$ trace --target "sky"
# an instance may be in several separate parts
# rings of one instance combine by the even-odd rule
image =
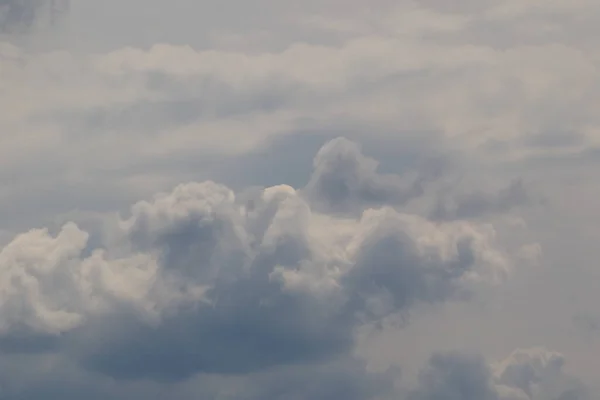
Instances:
[[[589,0],[309,0],[301,2],[274,0],[77,0],[50,17],[48,0],[0,0],[0,400],[76,399],[267,400],[592,400],[600,398],[599,240],[600,107],[600,2]]]

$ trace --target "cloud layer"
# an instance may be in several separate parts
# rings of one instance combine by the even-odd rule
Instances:
[[[52,13],[50,0],[0,0],[0,269],[0,399],[77,398],[223,399],[586,400],[597,397],[600,342],[594,331],[600,213],[597,209],[598,117],[598,3],[590,0],[563,1],[381,0],[307,0],[301,6],[274,0],[222,0],[81,0]]]

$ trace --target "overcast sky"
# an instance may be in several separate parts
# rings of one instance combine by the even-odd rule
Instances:
[[[600,207],[600,35],[600,2],[589,0],[310,0],[299,2],[275,0],[76,0],[56,18],[49,18],[47,0],[2,0],[0,10],[0,399],[345,400],[592,400],[600,397],[597,375],[600,368]]]

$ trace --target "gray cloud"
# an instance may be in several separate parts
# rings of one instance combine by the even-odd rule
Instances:
[[[548,343],[567,352],[571,370],[594,384],[599,341],[583,341],[568,328],[572,315],[594,315],[598,213],[597,157],[598,137],[598,1],[475,0],[306,0],[301,6],[274,0],[102,0],[76,0],[67,25],[49,31],[48,0],[0,1],[1,114],[0,133],[0,398],[247,398],[383,397],[391,379],[370,373],[364,363],[350,356],[366,342],[378,342],[380,334],[358,339],[366,323],[381,326],[392,343],[378,354],[360,354],[374,364],[399,363],[411,370],[435,348],[465,348],[489,356],[523,344]],[[458,390],[453,378],[474,388],[470,393],[494,393],[501,399],[569,400],[585,398],[585,391],[568,379],[550,356],[519,354],[510,367],[474,372],[484,361],[454,354],[445,362],[433,361],[423,376],[440,377],[440,386],[416,387],[414,396],[438,396]],[[510,274],[516,279],[494,290],[476,284]],[[362,143],[362,147],[339,138],[328,144],[310,166],[310,157],[326,139],[342,135]],[[445,305],[442,314],[424,313],[469,293],[476,302]],[[410,315],[410,324],[397,331],[388,326],[398,316]],[[538,183],[551,199],[532,208]],[[178,182],[202,182],[208,178],[227,184],[186,184],[169,191]],[[596,320],[578,320],[589,333],[597,328]],[[467,185],[446,184],[457,172]],[[431,162],[440,153],[449,164]],[[118,209],[123,217],[100,215]],[[521,268],[535,259],[536,268]]]
[[[313,162],[314,171],[306,187],[303,192],[315,208],[328,212],[359,212],[366,208],[384,205],[400,206],[424,194],[425,190],[424,186],[429,182],[436,179],[440,174],[439,166],[433,165],[415,174],[416,176],[401,176],[389,174],[382,174],[377,171],[378,165],[377,161],[362,154],[361,148],[355,143],[343,138],[339,138],[328,142],[318,153]]]
[[[99,248],[90,247],[90,234],[70,222],[54,233],[38,229],[17,236],[0,253],[0,281],[5,289],[0,310],[0,344],[14,357],[26,354],[62,354],[89,374],[128,383],[146,380],[178,385],[200,376],[241,377],[292,371],[282,383],[271,379],[268,387],[247,398],[301,398],[303,392],[313,398],[347,398],[351,392],[358,399],[382,388],[354,375],[366,376],[350,357],[356,344],[356,329],[396,313],[408,314],[416,304],[446,302],[469,290],[471,284],[505,275],[513,262],[486,227],[459,220],[440,225],[421,217],[381,205],[351,217],[316,211],[301,193],[286,185],[250,190],[237,194],[223,185],[210,182],[183,184],[132,206],[128,216],[107,224],[105,235],[94,238]],[[306,386],[303,382],[310,380],[316,367],[324,382]],[[325,150],[340,143],[339,139],[325,146]],[[357,148],[353,143],[345,141],[343,145]]]
[[[457,354],[439,354],[432,357],[427,368],[419,375],[419,387],[408,395],[408,400],[498,400],[498,395],[494,389],[490,372],[487,365],[483,359],[472,357],[467,357]]]
[[[504,214],[517,207],[529,204],[533,201],[532,196],[525,183],[521,179],[512,181],[507,187],[501,189],[494,193],[490,192],[479,191],[467,193],[453,193],[449,195],[442,194],[437,200],[431,214],[431,218],[444,220],[463,219],[486,216],[496,214]]]
[[[568,376],[562,369],[564,362],[563,355],[540,348],[517,350],[504,360],[489,366],[482,357],[455,353],[439,353],[432,356],[427,366],[419,375],[418,385],[407,396],[407,400],[554,400],[573,399],[582,400],[589,399],[586,389],[581,383]]]
[[[374,321],[391,313],[407,310],[414,302],[425,301],[437,302],[452,296],[463,276],[487,260],[480,255],[481,238],[467,234],[452,240],[449,258],[440,254],[425,261],[413,236],[421,229],[431,229],[426,221],[385,210],[365,214],[358,223],[357,234],[366,226],[375,228],[365,236],[355,237],[357,247],[346,260],[323,259],[311,233],[311,211],[301,198],[283,188],[272,188],[250,200],[246,223],[234,212],[231,194],[226,188],[210,185],[181,186],[173,194],[135,206],[128,233],[136,250],[156,252],[160,267],[187,280],[209,285],[206,295],[210,305],[180,312],[162,321],[160,326],[150,329],[142,322],[118,320],[101,325],[122,327],[105,332],[96,346],[93,339],[86,339],[82,348],[84,363],[91,368],[119,378],[151,377],[179,379],[195,372],[216,373],[244,373],[289,363],[314,363],[348,351],[352,347],[354,327],[360,322]],[[96,332],[98,327],[82,327],[84,338],[86,329]],[[160,352],[150,351],[157,348],[165,349]]]
[[[393,380],[398,377],[392,373],[380,373],[368,371],[364,362],[353,359],[342,359],[334,360],[322,365],[300,366],[286,366],[257,373],[242,375],[200,375],[178,385],[166,385],[155,381],[119,382],[80,370],[77,366],[58,356],[37,357],[37,365],[30,360],[12,357],[0,365],[2,396],[7,399],[23,399],[34,400],[52,398],[74,399],[84,397],[95,399],[156,399],[192,400],[200,397],[207,399],[243,400],[324,399],[347,399],[356,400],[393,398]],[[46,369],[49,364],[55,367],[51,370]]]
[[[37,26],[41,23],[49,24],[56,22],[57,18],[61,17],[68,12],[69,6],[69,0],[0,0],[0,32],[11,34],[28,32]]]

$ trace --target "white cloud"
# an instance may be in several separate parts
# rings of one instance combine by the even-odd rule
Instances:
[[[177,304],[201,300],[203,293],[202,286],[191,286],[183,282],[160,276],[160,271],[155,258],[145,254],[134,254],[118,259],[107,259],[104,250],[97,250],[87,258],[81,257],[89,235],[73,224],[66,224],[56,236],[50,236],[47,230],[34,230],[20,235],[3,248],[0,254],[2,289],[2,315],[0,329],[4,334],[23,329],[43,334],[61,334],[84,324],[88,316],[108,312],[115,307],[133,307],[143,317],[151,321],[159,317],[164,309]]]
[[[495,371],[495,376],[499,384],[519,389],[529,397],[533,397],[534,393],[538,391],[537,385],[544,380],[561,373],[561,370],[565,360],[561,354],[541,348],[532,348],[534,349],[518,350],[514,352],[496,366]]]

